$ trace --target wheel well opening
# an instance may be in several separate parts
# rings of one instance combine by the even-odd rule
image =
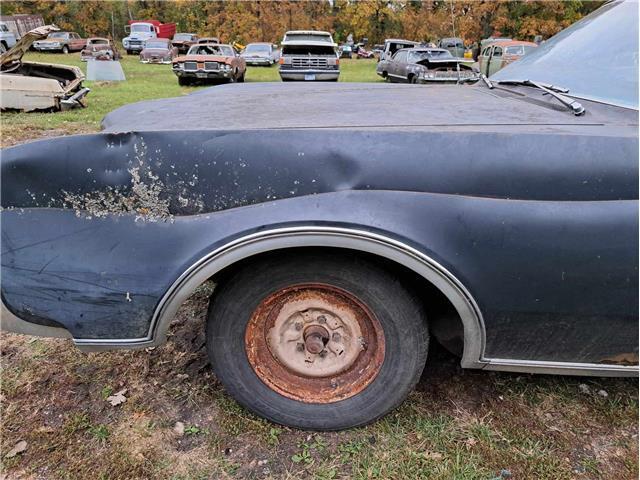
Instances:
[[[464,328],[462,320],[456,309],[449,299],[434,285],[428,280],[407,267],[384,257],[361,251],[335,247],[296,247],[260,253],[243,259],[221,270],[208,280],[220,285],[238,270],[249,264],[269,257],[285,255],[289,258],[297,252],[305,252],[355,255],[362,259],[379,265],[383,268],[396,274],[405,283],[422,302],[426,313],[429,330],[432,337],[446,349],[457,356],[462,356],[464,348]]]

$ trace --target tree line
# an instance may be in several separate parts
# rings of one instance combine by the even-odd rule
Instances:
[[[192,32],[208,36],[218,36],[225,42],[279,41],[285,31],[295,29],[315,29],[331,31],[338,42],[344,41],[351,33],[355,42],[367,37],[370,44],[383,42],[385,38],[403,38],[421,41],[433,41],[445,37],[460,37],[468,44],[490,36],[503,36],[530,41],[537,35],[548,38],[600,6],[603,1],[560,0],[556,1],[506,0],[331,0],[302,1],[292,0],[271,1],[265,0],[229,1],[177,0],[170,1],[138,0],[62,0],[58,1],[34,0],[30,1],[2,1],[0,9],[3,16],[18,13],[41,14],[46,23],[53,23],[65,30],[75,31],[84,36],[99,36],[110,35],[117,39],[125,36],[124,27],[129,19],[151,19],[176,23],[179,32]]]

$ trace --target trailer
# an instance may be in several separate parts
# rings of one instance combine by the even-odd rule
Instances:
[[[29,31],[45,25],[42,15],[22,14],[16,14],[14,15],[0,15],[0,21],[6,25],[9,31],[13,33],[18,40]]]

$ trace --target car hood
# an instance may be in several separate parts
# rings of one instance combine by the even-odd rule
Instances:
[[[585,115],[577,118],[560,105],[543,97],[538,104],[523,100],[521,94],[504,94],[477,84],[473,86],[436,86],[422,87],[413,85],[340,83],[254,83],[218,86],[180,97],[135,103],[117,109],[104,118],[103,127],[112,132],[156,130],[203,130],[329,128],[371,128],[476,127],[489,126],[504,128],[513,125],[525,128],[532,125],[546,126],[591,125],[608,123],[601,115],[614,107],[589,105]]]
[[[45,26],[39,27],[28,32],[9,50],[0,56],[0,64],[3,70],[10,68],[16,64],[19,64],[23,56],[29,49],[34,42],[46,38],[49,34],[60,30],[56,25],[47,25]]]
[[[218,62],[222,63],[229,62],[233,57],[224,56],[220,55],[184,55],[178,57],[174,59],[174,63],[177,62],[193,61],[198,62]]]

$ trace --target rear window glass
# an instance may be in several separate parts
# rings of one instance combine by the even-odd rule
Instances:
[[[505,52],[505,54],[512,55],[518,55],[520,56],[524,55],[535,48],[537,47],[526,45],[520,45],[518,46],[512,46],[506,47]]]

